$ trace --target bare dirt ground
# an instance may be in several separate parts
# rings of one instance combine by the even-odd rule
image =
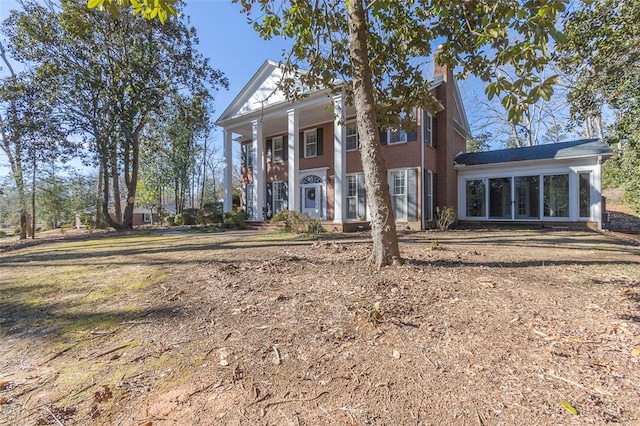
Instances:
[[[401,245],[404,265],[371,272],[365,261],[370,247],[367,235],[327,235],[318,240],[305,240],[279,234],[228,238],[221,235],[155,234],[110,235],[20,248],[0,253],[0,424],[33,425],[409,425],[454,424],[484,425],[640,423],[640,245],[587,231],[511,230],[457,231],[404,234]]]

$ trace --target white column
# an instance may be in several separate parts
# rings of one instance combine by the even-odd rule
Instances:
[[[287,111],[288,123],[288,159],[288,209],[292,211],[300,211],[299,168],[299,114],[297,110],[292,109]]]
[[[343,223],[345,215],[345,208],[346,161],[346,122],[344,95],[340,94],[333,97],[334,117],[334,139],[333,143],[334,151],[334,223]]]
[[[223,129],[223,145],[224,167],[223,184],[224,188],[223,207],[223,212],[231,212],[233,207],[232,202],[232,132]]]
[[[603,160],[601,156],[598,159],[597,164],[593,171],[591,178],[590,201],[595,200],[597,201],[590,210],[591,214],[595,216],[590,219],[596,219],[597,223],[598,229],[602,230],[602,217],[603,213],[602,208],[602,195],[601,182],[602,166]]]
[[[265,174],[264,143],[262,133],[263,131],[262,122],[255,119],[252,123],[252,140],[254,157],[253,160],[253,177],[254,204],[253,208],[255,220],[260,221],[265,220],[262,208],[266,205],[265,195],[266,187]]]

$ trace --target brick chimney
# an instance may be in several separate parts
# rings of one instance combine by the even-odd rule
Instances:
[[[443,49],[443,44],[439,44],[434,54],[434,78],[438,76],[442,76],[445,82],[450,82],[454,81],[454,76],[452,71],[446,65],[442,65],[438,64],[437,58]]]

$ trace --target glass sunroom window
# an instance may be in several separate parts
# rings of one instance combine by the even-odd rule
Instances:
[[[580,172],[579,175],[579,216],[583,218],[589,218],[591,215],[591,182],[590,184],[591,176],[591,172]]]
[[[466,215],[469,217],[486,217],[485,195],[486,191],[485,181],[482,179],[466,180]]]
[[[547,175],[543,177],[543,188],[544,217],[569,217],[569,174],[559,174],[557,175]]]
[[[519,176],[514,178],[515,182],[515,192],[516,210],[515,214],[517,219],[539,219],[540,214],[539,203],[539,186],[540,178],[536,174],[535,176]]]
[[[489,180],[489,218],[510,219],[512,215],[511,210],[511,178],[494,178]]]

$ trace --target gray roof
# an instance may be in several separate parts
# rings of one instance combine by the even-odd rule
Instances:
[[[456,165],[470,166],[525,161],[578,158],[585,157],[610,156],[614,154],[609,146],[600,139],[584,139],[573,141],[525,147],[482,152],[458,154],[453,160]]]

